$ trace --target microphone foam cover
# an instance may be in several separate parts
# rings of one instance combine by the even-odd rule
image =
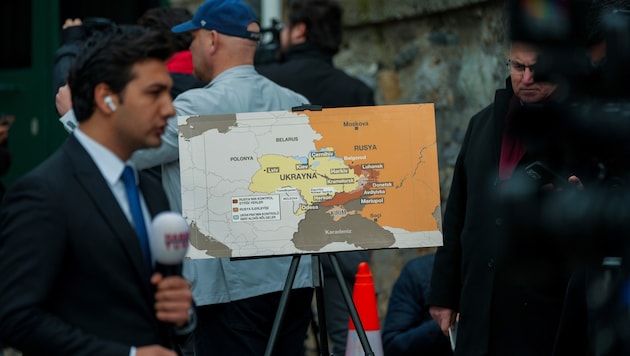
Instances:
[[[178,213],[167,211],[158,214],[152,221],[150,231],[150,243],[151,251],[157,263],[168,265],[175,265],[180,264],[186,255],[189,243],[189,226],[186,220]]]

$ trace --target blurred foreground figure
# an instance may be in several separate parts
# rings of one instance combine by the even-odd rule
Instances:
[[[562,162],[574,173],[572,179],[580,181],[581,189],[548,202],[547,214],[550,218],[546,224],[558,235],[558,242],[569,251],[578,266],[570,281],[554,354],[558,356],[587,355],[612,356],[630,354],[630,169],[628,137],[630,133],[630,70],[627,64],[630,60],[630,0],[593,0],[587,12],[588,23],[585,43],[588,47],[591,79],[570,78],[569,82],[579,89],[575,98],[557,109],[570,124],[568,143],[564,149],[573,153],[576,158]]]

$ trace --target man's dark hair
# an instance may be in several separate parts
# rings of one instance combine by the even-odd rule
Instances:
[[[291,2],[289,12],[289,26],[301,23],[305,23],[307,29],[306,34],[307,42],[318,45],[323,51],[335,55],[339,50],[342,38],[342,24],[343,10],[339,4],[333,0],[295,0]]]
[[[193,18],[193,14],[188,10],[184,8],[157,7],[149,9],[138,19],[137,24],[158,31],[163,31],[168,35],[172,37],[176,52],[188,49],[192,41],[192,35],[189,31],[178,33],[173,33],[171,30],[172,27],[190,20]]]
[[[174,53],[170,40],[163,33],[132,25],[133,26],[119,26],[115,31],[94,35],[87,41],[70,70],[68,81],[71,90],[73,107],[76,118],[79,122],[87,120],[93,113],[95,108],[94,95],[94,89],[98,84],[103,83],[107,84],[113,92],[118,94],[123,92],[129,82],[134,79],[131,68],[136,64],[152,58],[165,61]]]

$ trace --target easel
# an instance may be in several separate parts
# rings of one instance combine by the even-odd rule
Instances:
[[[323,253],[330,261],[345,302],[347,306],[352,320],[355,326],[360,341],[366,356],[375,356],[371,348],[364,328],[359,317],[358,313],[342,274],[337,257],[334,253]],[[272,328],[270,336],[264,356],[271,356],[284,317],[289,296],[297,271],[301,255],[294,255],[292,259]],[[318,322],[320,326],[319,334],[320,356],[326,356],[331,355],[328,349],[327,332],[326,327],[323,294],[322,275],[319,254],[312,255],[313,283],[315,288],[318,316]]]
[[[312,254],[312,273],[318,313],[319,335],[318,343],[321,356],[326,356],[330,355],[328,348],[328,339],[326,327],[323,288],[323,279],[319,256],[318,254]],[[297,271],[300,259],[302,255],[294,255],[292,259],[287,277],[276,314],[265,353],[265,356],[271,356],[284,317],[289,296]],[[347,286],[345,283],[338,261],[333,253],[325,253],[330,261],[352,319],[356,327],[363,349],[366,350],[366,355],[373,355],[368,340]],[[314,111],[322,111],[322,105],[303,104],[292,108],[291,112],[302,112],[307,110]]]
[[[374,356],[365,331],[347,286],[336,256],[334,253],[321,253],[329,259],[351,318],[355,326],[360,341],[366,356]],[[316,299],[319,330],[319,335],[320,355],[325,356],[331,355],[328,349],[328,339],[326,327],[323,288],[323,279],[319,254],[312,254],[312,273]],[[291,263],[272,328],[270,336],[264,356],[271,356],[273,351],[278,333],[283,320],[289,296],[297,271],[301,255],[294,255],[292,259]],[[291,109],[292,112],[308,111],[321,111],[323,106],[308,104],[304,104]]]

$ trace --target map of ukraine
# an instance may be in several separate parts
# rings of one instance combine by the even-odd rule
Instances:
[[[183,213],[192,226],[190,258],[260,256],[367,249],[435,246],[441,244],[439,188],[433,105],[426,104],[334,109],[304,113],[278,112],[179,117]]]

